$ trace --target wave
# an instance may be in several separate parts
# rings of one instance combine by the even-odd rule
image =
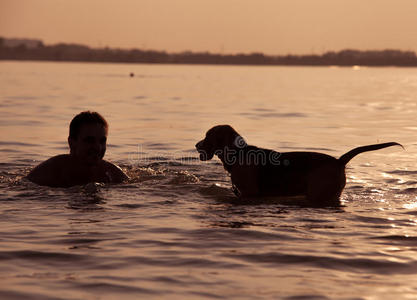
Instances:
[[[389,259],[377,258],[379,259],[363,258],[339,258],[331,256],[298,255],[271,252],[258,254],[248,253],[228,254],[227,257],[247,262],[273,265],[277,267],[282,267],[282,265],[297,265],[310,266],[327,269],[338,270],[345,272],[359,273],[365,271],[372,274],[396,275],[397,274],[416,274],[417,262],[416,260],[400,262]]]

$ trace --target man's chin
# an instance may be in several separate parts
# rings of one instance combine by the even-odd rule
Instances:
[[[92,166],[97,165],[101,163],[103,159],[100,157],[89,157],[82,161],[87,165],[91,165]]]

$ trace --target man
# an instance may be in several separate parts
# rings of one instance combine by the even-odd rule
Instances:
[[[70,124],[68,142],[70,149],[70,154],[64,154],[52,157],[36,167],[27,175],[27,179],[37,184],[52,187],[69,187],[77,185],[83,185],[91,182],[114,183],[121,183],[129,177],[117,166],[107,161],[103,160],[105,154],[108,130],[108,125],[105,119],[99,113],[95,112],[85,111],[74,117]]]

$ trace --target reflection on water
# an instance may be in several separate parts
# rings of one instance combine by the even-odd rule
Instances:
[[[415,120],[417,77],[414,69],[388,68],[318,68],[134,65],[0,62],[0,108],[0,223],[1,299],[149,299],[411,299],[416,296],[417,244],[417,171],[415,161],[417,149]],[[394,141],[402,143],[406,149],[388,149],[356,156],[346,169],[347,185],[342,197],[342,207],[313,209],[301,206],[303,199],[265,199],[255,202],[237,202],[230,185],[230,180],[219,161],[200,162],[194,146],[208,128],[216,124],[231,124],[252,144],[281,151],[317,151],[338,156],[357,146],[381,142]],[[131,179],[125,184],[112,185],[94,184],[66,189],[56,189],[36,186],[23,178],[33,166],[52,155],[67,152],[68,123],[75,114],[84,109],[99,110],[110,122],[108,159],[121,165]]]

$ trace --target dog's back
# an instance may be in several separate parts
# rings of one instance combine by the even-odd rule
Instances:
[[[269,161],[269,163],[264,166],[260,166],[259,173],[259,182],[261,194],[265,196],[293,196],[307,193],[312,179],[312,174],[317,173],[316,175],[319,176],[320,170],[329,169],[335,170],[335,175],[344,172],[344,166],[341,166],[336,158],[325,154],[313,152],[286,152],[280,154],[278,161]]]

